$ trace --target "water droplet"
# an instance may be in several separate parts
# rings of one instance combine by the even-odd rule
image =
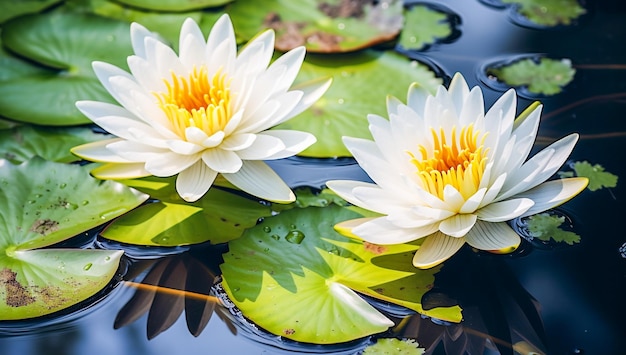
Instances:
[[[28,204],[32,204],[36,203],[36,200],[30,200],[29,199]]]
[[[89,204],[89,201],[87,200],[83,200],[81,203],[83,206]]]
[[[168,242],[169,238],[170,237],[164,236],[160,238],[160,241],[163,242]]]
[[[111,259],[110,255],[109,257],[108,255],[106,258],[105,256],[105,261],[110,261]]]
[[[294,224],[291,224],[290,227],[293,231],[294,230],[298,227]]]
[[[279,240],[280,238],[281,237],[275,234],[274,234],[270,236],[272,237],[271,238],[275,240]]]
[[[66,183],[62,183],[59,185],[60,189],[63,189],[68,186],[67,185]]]
[[[34,198],[35,197],[36,198],[40,198],[44,195],[40,194],[35,194]]]
[[[337,26],[338,29],[341,30],[345,29],[345,24],[343,23],[339,23]]]
[[[264,232],[268,233],[271,232],[271,228],[268,226],[264,226],[266,227],[263,227]]]
[[[338,105],[339,104],[343,104],[344,103],[344,99],[341,98],[337,100]]]
[[[120,208],[120,209],[108,211],[101,214],[100,215],[100,219],[104,220],[111,219],[126,212],[126,209],[122,208]]]
[[[232,289],[233,292],[237,292],[240,291],[240,288],[236,287]]]
[[[263,251],[267,253],[268,252],[270,251],[270,248],[264,248],[264,250]]]
[[[91,263],[89,263],[87,264],[83,267],[83,270],[87,271],[88,270],[94,265]]]
[[[329,249],[328,248],[328,252],[335,255],[339,255],[339,250],[335,247],[334,246]]]
[[[296,244],[300,244],[303,240],[305,237],[304,233],[298,230],[291,230],[293,231],[289,231],[285,237],[285,238],[289,243]]]

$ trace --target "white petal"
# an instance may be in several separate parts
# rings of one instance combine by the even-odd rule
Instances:
[[[447,209],[454,211],[459,211],[465,202],[465,200],[461,194],[454,186],[450,185],[445,185],[443,192],[443,201],[450,207]]]
[[[135,54],[140,57],[144,58],[146,57],[145,44],[145,38],[155,38],[155,35],[141,25],[133,22],[130,27],[131,43]]]
[[[236,66],[238,70],[241,69],[237,74],[248,75],[257,75],[267,67],[271,59],[274,48],[274,32],[269,29],[258,35],[246,44],[244,46],[239,53],[236,60]],[[275,65],[276,61],[272,64]]]
[[[399,196],[391,194],[389,192],[378,187],[368,187],[362,186],[360,187],[355,187],[352,191],[353,195],[359,200],[362,201],[361,207],[383,214],[389,214],[399,210],[410,208],[415,201],[406,200]]]
[[[514,196],[516,198],[528,198],[533,200],[535,204],[520,217],[523,217],[542,212],[560,205],[566,202],[586,188],[589,179],[578,177],[576,178],[571,178],[559,179],[546,182],[532,189]]]
[[[328,89],[332,83],[332,79],[326,78],[318,78],[320,79],[312,80],[295,86],[291,89],[300,91],[303,95],[295,107],[279,122],[277,124],[284,122],[296,116],[311,106],[321,98],[321,97]]]
[[[170,150],[178,154],[184,155],[188,155],[195,154],[205,149],[202,145],[200,145],[193,143],[181,140],[168,140],[167,145]]]
[[[223,41],[235,42],[235,37],[233,27],[230,19],[228,15],[224,14],[219,18],[213,26],[207,39],[207,49],[210,51],[214,51]]]
[[[209,189],[212,185],[217,175],[217,172],[212,170],[200,161],[199,161],[179,173],[176,179],[176,189],[181,198],[188,202],[194,202],[201,198]]]
[[[108,144],[106,148],[123,158],[133,162],[145,162],[161,155],[161,154],[168,153],[168,149],[156,148],[139,142],[123,140],[121,141],[115,142]]]
[[[124,163],[128,163],[133,162],[121,157],[112,151],[106,148],[109,144],[116,142],[125,141],[122,139],[116,138],[114,139],[102,140],[73,147],[70,151],[77,156],[83,159],[95,162]]]
[[[220,173],[235,173],[240,170],[243,164],[241,159],[238,154],[231,151],[224,150],[219,148],[214,148],[205,150],[202,154],[202,159],[207,166],[212,169]]]
[[[126,107],[123,102],[124,101],[120,95],[117,89],[113,87],[110,81],[111,78],[118,76],[126,78],[129,81],[134,81],[134,78],[130,74],[115,66],[104,62],[94,61],[92,63],[92,67],[95,73],[99,80],[105,88],[111,95],[115,100]]]
[[[251,145],[247,148],[237,151],[236,153],[242,160],[264,160],[286,148],[283,142],[278,138],[261,133],[259,133]]]
[[[197,162],[200,158],[200,154],[192,155],[180,155],[172,152],[170,153],[166,153],[160,154],[152,159],[148,160],[145,165],[145,169],[153,175],[160,177],[167,177],[172,176],[186,169],[193,164]]]
[[[381,188],[374,184],[365,182],[348,180],[332,180],[326,182],[326,186],[345,200],[353,205],[363,207],[364,202],[359,199],[355,196],[353,192],[356,187],[362,187]]]
[[[425,88],[416,83],[412,83],[409,88],[407,98],[407,105],[417,113],[422,116],[424,116],[426,101],[430,94]]]
[[[202,130],[200,128],[194,127],[187,127],[185,130],[185,139],[189,142],[202,145],[202,144],[208,137],[206,133]]]
[[[394,96],[388,95],[386,99],[386,105],[387,111],[389,116],[394,115],[400,115],[399,111],[399,107],[405,106],[404,105],[401,100],[400,100]],[[412,84],[416,85],[416,82]]]
[[[154,66],[145,59],[138,56],[129,56],[127,59],[127,63],[133,76],[142,87],[153,92],[165,92],[167,88],[163,80],[164,78],[160,77],[155,71]]]
[[[386,217],[379,217],[358,226],[352,229],[352,233],[364,240],[376,244],[385,245],[406,243],[426,236],[437,230],[436,225],[435,224],[417,228],[402,228],[398,227],[386,219]]]
[[[493,183],[489,187],[478,208],[482,207],[492,202],[497,196],[500,192],[503,185],[506,180],[507,175],[506,173],[497,177]]]
[[[417,214],[414,208],[410,209],[400,209],[394,211],[387,216],[388,221],[399,227],[406,228],[411,228],[422,227],[434,224],[444,219],[449,217],[452,213],[448,211],[430,209],[428,208],[422,207],[421,213],[426,209],[431,210],[429,213]]]
[[[279,85],[274,87],[274,92],[283,92],[289,89],[296,77],[301,67],[306,51],[304,47],[297,47],[280,56],[276,61],[274,61],[267,71],[271,73],[277,68],[282,66],[286,69],[281,70],[282,74]],[[301,88],[297,89],[301,91]]]
[[[261,198],[270,201],[282,203],[287,203],[295,201],[295,195],[278,175],[265,163],[261,161],[245,161],[242,167],[237,173],[231,174],[222,174],[228,181],[242,190],[250,194]]]
[[[222,143],[225,136],[225,134],[223,131],[219,131],[203,140],[201,144],[206,148],[212,148],[216,147]]]
[[[233,134],[236,130],[239,130],[239,133],[243,133],[239,127],[244,115],[244,109],[240,109],[235,113],[231,116],[223,130],[225,135],[229,135]]]
[[[286,147],[282,150],[267,157],[265,160],[281,159],[293,156],[301,152],[316,142],[315,136],[307,132],[304,132],[292,130],[269,130],[264,132],[261,134],[275,137],[281,140]]]
[[[478,208],[482,202],[484,198],[487,191],[487,189],[485,188],[480,189],[469,198],[463,204],[459,210],[459,213],[474,213]]]
[[[479,219],[488,222],[502,222],[510,220],[523,214],[534,205],[533,199],[525,198],[517,198],[503,201],[490,204],[478,210],[476,214],[478,215]]]
[[[120,163],[122,164],[114,163],[109,164],[105,164],[99,167],[92,170],[91,173],[93,176],[99,179],[132,179],[144,177],[152,175],[144,169],[144,163]]]
[[[457,114],[460,118],[462,110],[468,102],[467,103],[466,99],[469,95],[470,91],[468,86],[463,76],[459,73],[455,73],[452,79],[448,88],[448,92],[450,93],[450,98],[455,108]]]
[[[458,251],[463,246],[465,242],[464,238],[456,238],[448,236],[440,232],[436,232],[426,238],[415,254],[413,260],[413,265],[418,268],[423,269],[431,268],[443,262],[448,259]]]
[[[477,220],[477,216],[474,214],[457,214],[453,216],[442,221],[439,225],[439,230],[443,233],[452,237],[459,238],[464,236],[475,224]]]
[[[193,66],[200,66],[204,59],[204,53],[205,43],[203,34],[196,22],[192,18],[187,18],[182,25],[179,40],[179,53],[180,61],[185,65],[187,70],[193,70]]]
[[[237,151],[248,148],[252,145],[255,140],[257,136],[255,134],[247,133],[238,134],[232,135],[227,138],[221,143],[220,148],[226,150]]]
[[[339,233],[343,235],[351,238],[360,239],[360,238],[352,233],[352,229],[362,224],[377,218],[378,217],[369,217],[365,218],[360,218],[344,221],[339,223],[334,226],[334,229]]]
[[[498,223],[494,223],[478,221],[474,227],[465,237],[466,242],[473,247],[477,249],[501,253],[508,253],[514,251],[519,245],[521,240],[517,233],[510,228],[506,223],[502,222]]]

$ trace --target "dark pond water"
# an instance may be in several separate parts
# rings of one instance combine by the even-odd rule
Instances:
[[[623,224],[626,192],[622,181],[617,188],[583,192],[559,211],[569,217],[582,240],[574,246],[551,246],[526,244],[512,256],[492,256],[473,253],[469,248],[449,261],[437,277],[435,288],[423,301],[425,306],[458,302],[465,310],[465,321],[461,326],[436,324],[429,319],[411,316],[397,335],[417,338],[421,345],[433,344],[434,353],[481,353],[488,334],[501,340],[510,330],[549,354],[620,354],[626,351],[626,252],[619,250],[626,240]],[[573,161],[588,160],[623,178],[626,174],[624,154],[626,145],[626,3],[602,1],[585,4],[589,11],[576,25],[554,29],[534,29],[514,24],[508,10],[489,7],[475,0],[454,0],[440,3],[458,14],[460,35],[454,42],[436,45],[425,52],[407,54],[436,66],[449,77],[456,71],[463,73],[470,85],[482,85],[488,107],[500,93],[487,87],[490,82],[480,71],[487,63],[527,55],[545,54],[552,58],[570,58],[577,70],[575,79],[562,94],[540,100],[545,104],[539,135],[550,141],[575,131],[582,137],[571,157]],[[296,352],[355,353],[363,342],[327,347],[309,347],[283,342],[284,351],[275,346],[281,341],[272,336],[256,337],[244,326],[234,327],[222,311],[214,312],[203,331],[198,330],[211,312],[207,303],[160,293],[153,301],[137,299],[129,303],[137,289],[129,283],[121,283],[91,306],[64,315],[27,323],[0,324],[0,354],[268,354]],[[159,258],[127,259],[120,279],[139,282],[148,277],[169,280],[163,285],[182,285],[195,292],[206,292],[208,284],[219,271],[220,257],[226,246],[193,248],[181,254]],[[329,162],[299,158],[273,164],[289,184],[319,186],[328,179],[345,178],[366,179],[365,175],[349,161]],[[502,353],[512,353],[510,346],[496,342]],[[533,98],[519,100],[519,107],[526,107]],[[92,243],[91,236],[73,243]],[[187,279],[186,269],[193,270],[193,277]],[[119,324],[126,316],[128,325]]]

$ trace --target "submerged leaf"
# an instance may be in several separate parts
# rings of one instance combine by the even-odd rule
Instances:
[[[606,171],[602,166],[598,164],[592,165],[586,161],[576,162],[572,165],[576,176],[581,177],[586,177],[589,179],[589,183],[587,187],[590,191],[595,191],[604,188],[613,188],[617,186],[618,176]]]
[[[392,52],[365,51],[359,53],[336,56],[307,55],[307,59],[303,64],[297,80],[303,82],[324,76],[333,78],[333,83],[327,92],[305,112],[276,127],[280,129],[291,129],[309,132],[316,136],[318,141],[299,155],[313,157],[334,157],[351,155],[342,142],[342,136],[371,138],[368,127],[367,114],[386,115],[386,96],[390,95],[404,100],[406,96],[406,89],[411,83],[416,82],[433,93],[441,82],[428,67]]]
[[[573,232],[562,230],[560,227],[566,219],[562,216],[551,215],[547,213],[542,213],[536,215],[530,216],[527,221],[528,229],[532,237],[545,241],[552,239],[557,242],[564,242],[570,245],[580,242],[580,236]]]
[[[238,1],[229,6],[228,10],[239,36],[247,41],[265,28],[272,28],[276,34],[275,49],[286,51],[301,45],[306,47],[308,52],[347,52],[365,48],[394,39],[402,26],[402,2],[385,0],[377,3],[367,0],[353,1],[329,0],[325,1],[313,0],[259,0],[252,2]]]
[[[365,355],[420,355],[425,353],[425,349],[419,347],[419,344],[415,340],[409,339],[403,340],[395,338],[380,338],[376,343],[365,348],[362,354]]]
[[[446,308],[436,308],[426,311],[420,305],[421,296],[430,288],[434,280],[434,274],[440,269],[419,270],[412,267],[411,258],[418,245],[401,245],[379,246],[348,239],[334,231],[333,226],[340,221],[361,216],[347,208],[331,205],[323,208],[312,207],[300,209],[292,209],[266,219],[260,224],[250,229],[240,238],[229,242],[229,252],[224,255],[224,262],[221,266],[225,291],[245,316],[272,333],[299,341],[315,343],[334,343],[347,341],[383,331],[393,324],[364,300],[356,292],[411,308],[419,312],[450,321],[460,321],[460,310],[458,306]]]
[[[79,166],[48,162],[38,157],[16,166],[0,159],[0,221],[0,278],[0,320],[9,320],[29,318],[50,314],[85,300],[99,291],[110,281],[117,269],[122,251],[67,249],[48,249],[32,250],[60,242],[108,221],[141,204],[148,197],[117,182],[102,182],[90,177],[87,169]]]
[[[9,21],[3,26],[2,35],[3,44],[12,51],[40,65],[29,69],[11,59],[15,67],[19,65],[24,74],[19,75],[4,75],[7,79],[0,82],[0,105],[3,109],[2,114],[9,118],[20,121],[45,125],[74,125],[91,122],[74,107],[76,100],[92,100],[110,102],[115,102],[94,75],[91,64],[95,59],[126,68],[126,56],[132,52],[129,35],[129,24],[127,23],[86,14],[54,12],[43,15],[32,15]]]
[[[201,243],[209,241],[213,244],[223,243],[241,236],[245,229],[254,226],[260,218],[272,215],[270,209],[256,201],[214,187],[210,189],[204,197],[193,203],[185,202],[176,192],[174,178],[165,178],[150,177],[141,179],[123,181],[128,185],[149,194],[160,201],[144,205],[117,219],[100,234],[108,239],[129,244],[151,246],[175,246]]]
[[[492,75],[509,85],[516,87],[527,86],[529,92],[537,94],[553,95],[561,92],[562,88],[573,80],[575,72],[569,59],[556,60],[548,58],[541,58],[538,62],[530,58],[526,58],[507,65],[500,66],[487,69],[487,74]]]
[[[580,16],[587,12],[580,4],[578,0],[501,0],[503,3],[515,5],[515,9],[523,16],[532,22],[539,25],[545,26],[568,25]]]
[[[448,20],[448,15],[444,13],[431,8],[425,5],[415,5],[405,12],[405,23],[398,42],[401,46],[407,49],[421,49],[436,42],[438,40],[444,39],[452,34],[452,27]]]

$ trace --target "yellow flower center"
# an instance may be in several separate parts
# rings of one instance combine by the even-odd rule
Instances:
[[[423,145],[419,145],[420,158],[409,152],[412,163],[418,168],[418,175],[425,189],[443,200],[443,190],[446,185],[450,185],[456,188],[466,200],[477,191],[487,163],[487,150],[483,146],[486,134],[481,136],[479,132],[474,130],[473,125],[462,128],[457,138],[457,127],[452,128],[449,144],[444,131],[441,127],[438,133],[433,127],[431,131],[433,139],[433,148],[430,153]]]
[[[202,130],[209,136],[224,129],[231,116],[231,101],[230,82],[225,75],[219,71],[209,80],[207,66],[203,66],[198,69],[194,68],[187,78],[172,73],[171,80],[163,79],[167,89],[167,93],[155,93],[161,107],[171,122],[173,131],[182,138],[185,139],[185,129],[189,127],[196,127]]]

